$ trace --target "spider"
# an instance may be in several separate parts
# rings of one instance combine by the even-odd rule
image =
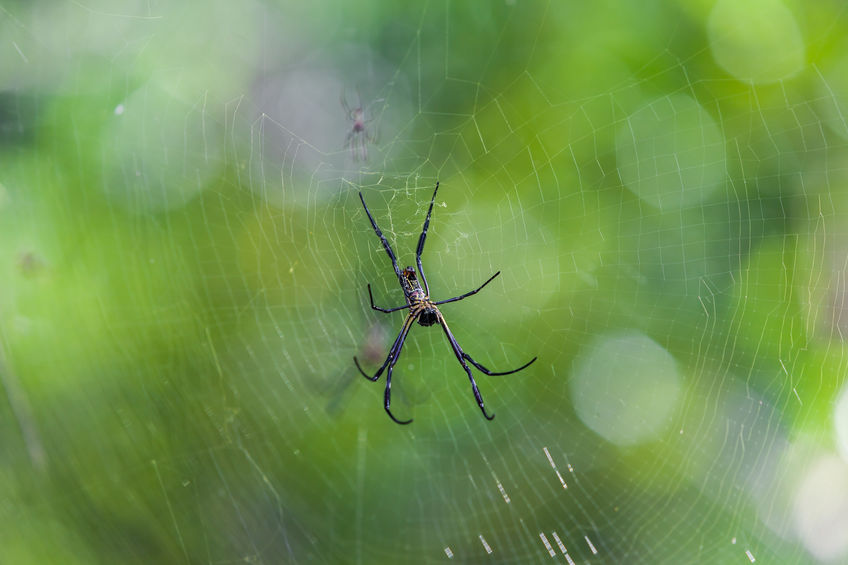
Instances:
[[[387,358],[373,376],[369,376],[361,367],[357,358],[353,357],[357,368],[364,377],[375,382],[387,368],[384,407],[390,418],[398,424],[410,424],[412,420],[399,420],[390,411],[392,370],[397,362],[406,338],[414,322],[426,327],[439,323],[446,335],[455,356],[467,374],[477,403],[486,419],[491,421],[495,416],[487,413],[483,400],[471,371],[466,360],[486,375],[493,376],[507,375],[523,370],[535,361],[535,357],[517,369],[504,372],[493,372],[478,363],[461,348],[450,330],[444,317],[438,308],[439,305],[462,300],[477,293],[499,275],[500,270],[477,288],[454,298],[433,302],[429,296],[429,289],[422,265],[421,256],[426,238],[435,199],[439,186],[437,181],[418,243],[416,255],[417,268],[423,283],[423,290],[411,265],[401,270],[391,247],[373,218],[360,191],[359,196],[369,220],[391,261],[395,272],[406,299],[407,305],[387,309],[375,306],[370,284],[368,284],[369,297],[372,309],[385,313],[410,309],[400,331],[389,351]]]
[[[372,120],[365,118],[365,109],[362,104],[361,98],[357,89],[357,96],[358,104],[356,108],[351,108],[343,94],[340,98],[341,105],[346,113],[348,118],[352,123],[352,127],[345,139],[345,147],[350,149],[351,155],[354,161],[364,161],[368,160],[367,144],[376,142],[376,137],[366,129],[366,124]]]

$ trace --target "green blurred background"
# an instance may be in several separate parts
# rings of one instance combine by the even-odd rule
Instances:
[[[0,12],[0,563],[751,563],[830,563],[848,560],[848,359],[844,337],[848,327],[848,13],[841,2],[424,2],[71,2],[4,2]],[[372,371],[383,361],[404,316],[370,310],[366,283],[384,308],[403,304],[403,295],[357,198],[360,189],[403,264],[413,264],[415,245],[435,181],[442,182],[423,259],[434,299],[456,296],[503,272],[483,293],[442,309],[463,349],[492,370],[509,370],[538,355],[538,362],[514,376],[476,378],[494,421],[484,420],[439,328],[413,328],[393,378],[393,412],[413,425],[394,425],[382,409],[384,380],[370,384],[353,369],[354,354]],[[358,134],[346,107],[362,110],[366,131]]]

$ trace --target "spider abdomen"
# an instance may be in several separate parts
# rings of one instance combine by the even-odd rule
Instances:
[[[431,326],[438,322],[438,310],[435,308],[424,308],[421,312],[418,318],[418,323],[423,326]]]

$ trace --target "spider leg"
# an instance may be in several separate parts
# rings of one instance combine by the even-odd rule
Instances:
[[[348,117],[348,119],[352,119],[352,111],[348,103],[347,102],[344,92],[343,91],[340,95],[340,102],[343,109],[346,113]]]
[[[361,111],[363,107],[362,102],[360,90],[358,85],[357,84],[356,89],[358,106],[358,110]]]
[[[429,226],[430,220],[435,198],[439,187],[439,182],[437,181],[422,230],[418,243],[416,257],[417,268],[423,282],[425,292],[429,297],[429,287],[422,266],[421,257]]]
[[[388,354],[390,358],[385,360],[389,363],[389,369],[386,373],[386,391],[383,397],[383,404],[389,417],[397,424],[403,425],[412,423],[412,417],[408,420],[398,420],[392,412],[391,408],[392,404],[392,369],[394,369],[405,341],[413,322],[418,316],[415,314],[409,314],[406,319],[398,337],[392,347],[392,352]],[[375,377],[379,377],[379,370],[378,373]],[[381,366],[380,371],[383,370]]]
[[[391,419],[398,424],[405,425],[411,423],[413,419],[405,420],[398,420],[392,413],[390,409],[391,397],[391,378],[393,369],[399,357],[400,352],[408,332],[408,328],[407,331],[403,334],[403,338],[399,344],[394,357],[388,368],[386,385],[384,397],[384,406],[385,410]]]
[[[500,270],[491,277],[479,287],[462,295],[453,298],[440,301],[434,303],[434,305],[439,305],[452,302],[458,301],[473,295],[480,291],[483,288],[490,282],[500,274]]]
[[[385,309],[374,305],[373,297],[371,289],[370,284],[368,284],[368,291],[372,309],[382,312],[386,313],[390,313],[396,311],[408,308],[411,306],[409,304],[395,308]]]
[[[370,133],[366,131],[365,133],[365,137],[367,141],[373,144],[377,144],[379,140],[379,131],[378,131],[374,133]],[[369,121],[364,122],[365,124],[369,123],[370,119]]]
[[[346,136],[345,147],[350,148],[351,157],[354,162],[367,161],[367,149],[364,144],[362,133],[352,129]]]
[[[533,363],[538,358],[535,357],[525,364],[520,367],[516,369],[504,372],[493,372],[489,370],[473,359],[467,353],[463,352],[462,354],[464,358],[474,365],[478,369],[485,374],[491,376],[499,376],[511,374],[518,372],[524,369]]]
[[[368,217],[375,232],[380,239],[387,253],[391,260],[394,269],[402,287],[403,287],[403,277],[398,266],[396,258],[391,247],[383,234],[377,225],[365,203],[363,195],[360,190],[359,196]]]
[[[359,161],[368,161],[367,143],[367,139],[363,131],[358,140],[359,148]]]
[[[484,416],[488,420],[494,419],[494,414],[489,415],[485,409],[483,400],[471,371],[465,361],[466,355],[461,348],[450,331],[446,322],[441,312],[438,312],[438,320],[444,331],[452,347],[454,354],[466,372],[469,378],[475,398]],[[478,365],[474,363],[476,367]]]
[[[415,318],[411,313],[407,317],[395,341],[389,351],[387,358],[373,376],[369,376],[361,367],[356,356],[353,358],[357,368],[364,377],[373,382],[378,380],[380,376],[386,368],[392,361],[399,352]]]

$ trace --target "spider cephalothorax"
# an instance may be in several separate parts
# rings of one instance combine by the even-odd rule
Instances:
[[[416,255],[416,262],[423,286],[418,281],[414,268],[409,266],[400,271],[394,252],[373,218],[360,191],[360,199],[373,228],[389,257],[407,301],[406,305],[388,309],[375,306],[369,283],[368,290],[372,309],[386,313],[406,309],[410,309],[401,330],[382,365],[372,377],[362,370],[356,357],[354,359],[357,368],[368,380],[376,381],[386,369],[387,380],[384,398],[384,408],[393,421],[400,424],[409,424],[412,420],[399,420],[391,413],[390,406],[391,376],[409,331],[414,320],[423,326],[430,326],[439,323],[447,337],[457,359],[468,375],[475,398],[484,416],[490,420],[495,417],[487,413],[481,395],[466,360],[486,375],[494,376],[512,374],[525,368],[535,361],[536,357],[515,370],[503,372],[492,372],[474,360],[464,352],[455,339],[438,307],[440,305],[461,300],[475,294],[501,273],[498,271],[478,288],[456,297],[432,303],[429,297],[429,287],[422,267],[421,258],[435,199],[439,186],[437,181],[418,243]]]
[[[423,300],[426,296],[425,292],[421,287],[418,281],[414,270],[412,266],[406,266],[401,272],[401,277],[400,281],[405,295],[411,299]]]
[[[416,316],[419,324],[423,326],[430,326],[434,324],[438,321],[438,309],[433,305],[424,289],[422,289],[416,277],[415,272],[412,266],[407,266],[402,271],[402,286],[406,297],[410,305],[410,312]]]

